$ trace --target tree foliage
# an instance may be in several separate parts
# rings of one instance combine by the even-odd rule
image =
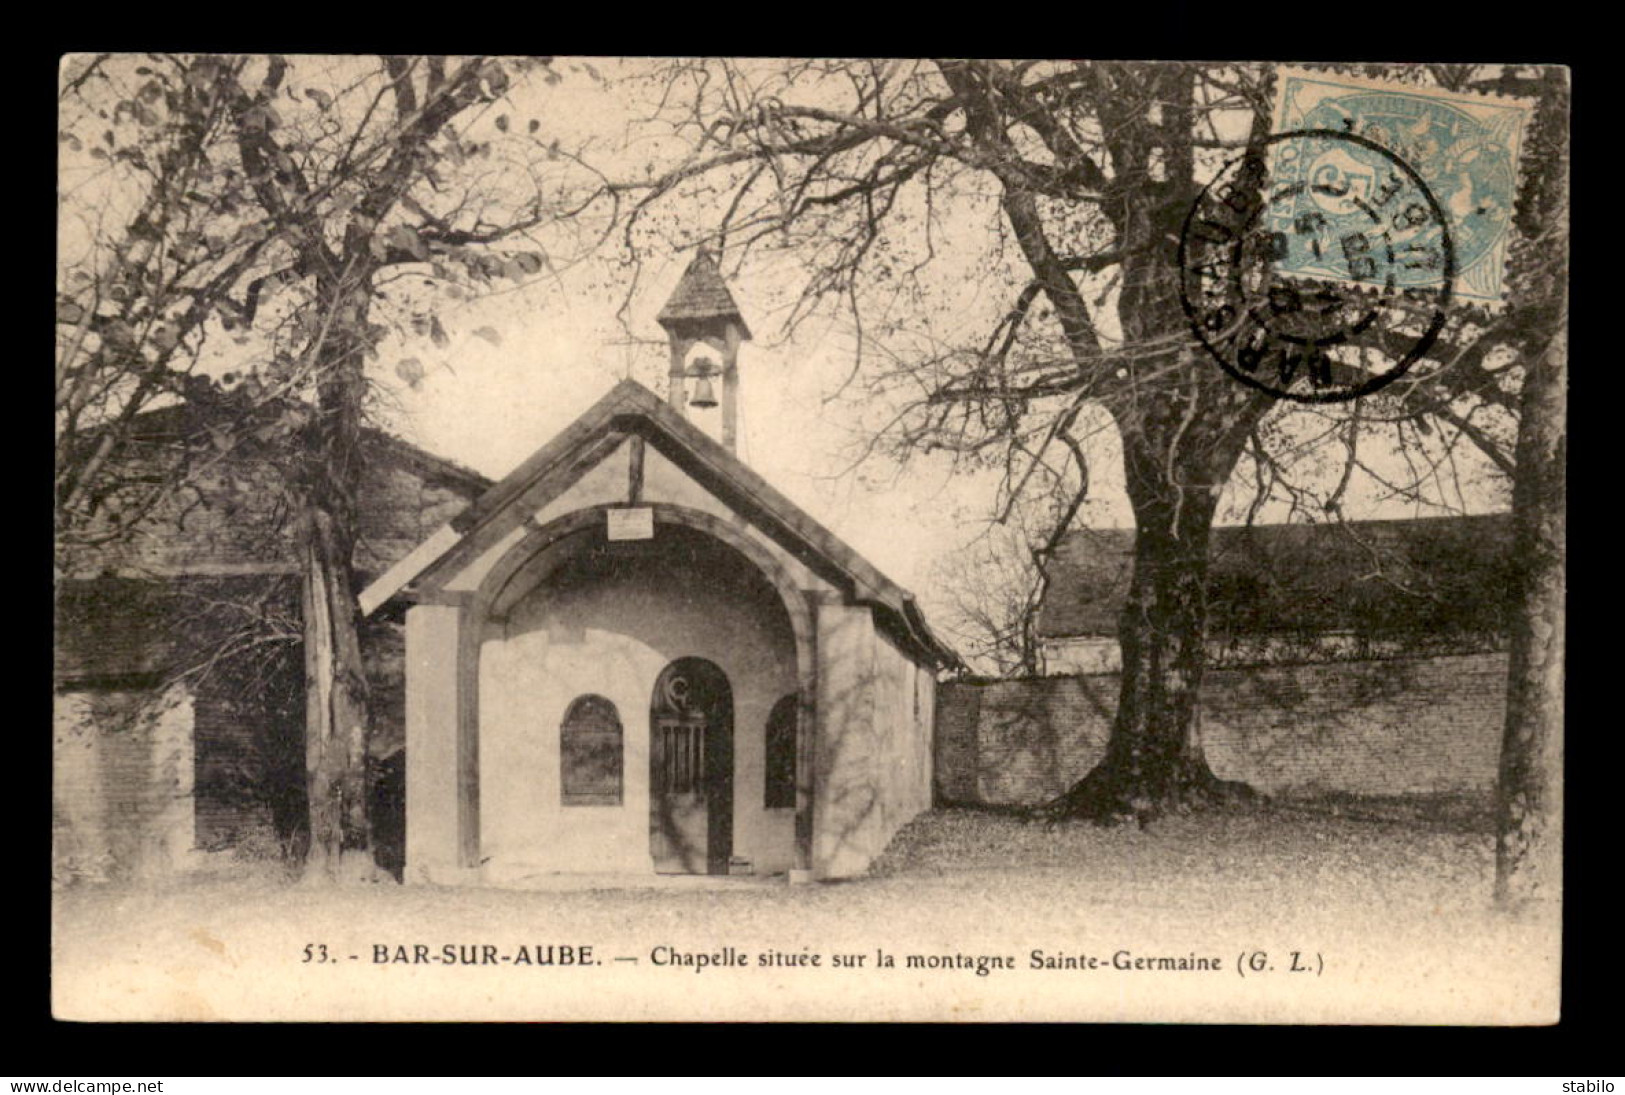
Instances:
[[[65,59],[59,107],[61,172],[56,375],[58,525],[64,547],[119,536],[175,481],[127,483],[107,460],[139,414],[186,399],[218,409],[208,440],[220,451],[240,443],[284,441],[310,427],[309,409],[338,330],[361,364],[416,340],[443,349],[450,339],[440,311],[469,296],[547,276],[585,250],[586,221],[568,216],[594,194],[593,180],[540,132],[540,119],[509,118],[514,81],[557,78],[545,62],[422,58],[357,59],[100,54]],[[422,360],[404,355],[388,363],[409,384],[422,378]],[[340,296],[368,300],[365,322],[340,312]]]
[[[361,426],[377,395],[369,368],[383,353],[415,338],[443,348],[450,340],[440,309],[453,299],[551,274],[577,254],[589,229],[580,213],[600,192],[595,179],[541,133],[541,120],[515,118],[510,92],[518,81],[559,79],[545,60],[384,56],[374,59],[152,54],[69,57],[62,70],[56,391],[58,568],[71,572],[76,551],[123,537],[202,465],[235,453],[276,468],[295,531],[302,574],[312,875],[331,876],[347,857],[369,874],[365,780],[367,705],[356,630],[354,582]],[[127,459],[145,411],[179,402],[189,406],[196,431],[157,461]],[[420,359],[403,355],[394,371],[413,386],[424,376]]]

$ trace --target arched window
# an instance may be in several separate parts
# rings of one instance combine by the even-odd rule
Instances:
[[[770,808],[794,808],[796,804],[796,744],[797,698],[794,693],[783,697],[772,707],[766,726],[765,759],[765,807]]]
[[[616,708],[610,700],[595,694],[586,694],[575,699],[568,708],[560,730],[561,801],[563,805],[620,805],[622,801],[623,732]]]

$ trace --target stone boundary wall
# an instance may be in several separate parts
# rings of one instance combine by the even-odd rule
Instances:
[[[1491,653],[1208,670],[1203,693],[1203,742],[1210,764],[1220,777],[1245,781],[1268,794],[1302,794],[1327,791],[1379,795],[1474,791],[1493,788],[1505,707],[1506,654]],[[935,755],[935,792],[940,803],[1032,806],[1060,793],[1090,769],[1103,755],[1118,695],[1117,673],[985,682],[945,682],[938,688]]]

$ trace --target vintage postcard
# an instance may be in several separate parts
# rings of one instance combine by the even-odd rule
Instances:
[[[1546,1025],[1561,1017],[1569,73],[1538,65],[1123,62],[816,58],[577,58],[83,53],[59,68],[52,1013],[67,1020],[754,1020]]]

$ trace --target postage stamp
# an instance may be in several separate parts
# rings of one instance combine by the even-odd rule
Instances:
[[[1416,169],[1370,138],[1329,128],[1281,132],[1227,165],[1202,192],[1187,217],[1179,245],[1182,302],[1195,334],[1212,357],[1238,381],[1280,398],[1307,403],[1338,402],[1369,394],[1396,380],[1432,345],[1445,320],[1457,266],[1450,218]]]
[[[1456,254],[1453,296],[1457,301],[1500,306],[1506,281],[1505,265],[1517,186],[1519,157],[1526,139],[1532,106],[1527,100],[1495,97],[1339,74],[1284,68],[1278,73],[1272,132],[1328,130],[1359,136],[1399,158],[1417,173],[1445,211]],[[1343,177],[1358,188],[1381,163],[1372,150],[1348,146],[1329,153],[1325,162],[1311,165],[1335,187]],[[1321,256],[1297,250],[1284,270],[1305,276],[1336,279],[1346,274]],[[1399,273],[1399,286],[1424,284],[1433,272],[1415,267]],[[1284,221],[1306,210],[1281,206],[1271,216]],[[1323,207],[1331,203],[1326,196],[1305,195],[1305,202]],[[1291,146],[1277,145],[1273,168],[1282,169],[1281,158]]]

